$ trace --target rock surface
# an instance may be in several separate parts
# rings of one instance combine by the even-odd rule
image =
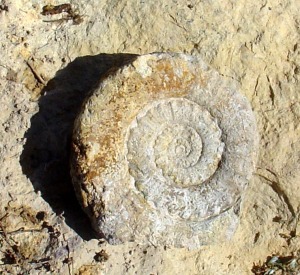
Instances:
[[[192,275],[239,274],[254,274],[253,267],[264,263],[268,256],[296,256],[300,254],[299,217],[300,203],[300,90],[299,1],[287,0],[257,1],[210,0],[182,2],[173,0],[158,1],[73,0],[70,5],[84,21],[79,24],[73,24],[73,20],[65,13],[43,16],[41,12],[44,5],[65,4],[64,0],[50,1],[0,0],[0,107],[0,273],[9,274],[182,274]],[[238,83],[239,90],[250,102],[256,117],[260,140],[259,156],[254,176],[247,189],[240,210],[240,223],[231,241],[221,244],[211,244],[192,251],[176,248],[144,246],[131,243],[114,246],[98,241],[93,234],[89,221],[82,212],[73,190],[69,173],[69,149],[74,120],[88,91],[112,68],[119,67],[136,54],[146,54],[152,52],[179,52],[201,57],[224,78]],[[100,257],[102,249],[106,251],[109,257]]]
[[[206,243],[217,242],[231,235],[237,219],[232,212],[231,222],[228,214],[215,218],[236,204],[249,181],[255,166],[257,156],[258,136],[254,115],[246,98],[239,94],[231,83],[225,83],[220,76],[199,58],[183,54],[157,53],[136,57],[128,64],[107,76],[93,92],[76,121],[73,138],[72,176],[82,205],[92,220],[96,230],[112,244],[134,241],[141,244],[166,245],[179,247],[196,248]]]

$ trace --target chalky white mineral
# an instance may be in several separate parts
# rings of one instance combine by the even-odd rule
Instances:
[[[207,243],[224,240],[231,235],[237,223],[236,209],[253,171],[257,153],[258,141],[255,119],[250,106],[245,97],[238,93],[233,85],[222,80],[219,74],[206,65],[200,58],[181,54],[155,53],[134,58],[126,65],[109,74],[93,92],[85,104],[75,124],[73,138],[72,173],[73,181],[81,204],[90,217],[96,230],[112,244],[134,241],[139,243],[194,248]]]

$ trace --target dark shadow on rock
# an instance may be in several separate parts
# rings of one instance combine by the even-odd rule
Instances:
[[[70,158],[70,144],[74,121],[79,112],[83,102],[91,90],[95,87],[108,71],[121,66],[136,58],[136,55],[126,54],[101,54],[94,56],[78,57],[63,69],[57,72],[56,76],[49,82],[42,92],[42,95],[39,101],[39,111],[31,120],[31,126],[25,135],[26,140],[20,161],[24,173],[31,181],[36,191],[40,191],[43,198],[52,208],[58,214],[63,214],[68,225],[84,239],[88,240],[95,237],[94,232],[87,217],[83,212],[78,202],[71,182],[69,158]]]

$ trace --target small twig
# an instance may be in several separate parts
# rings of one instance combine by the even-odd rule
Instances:
[[[50,16],[59,14],[64,13],[68,14],[67,15],[62,17],[63,18],[52,20],[44,20],[42,21],[50,23],[53,22],[60,22],[72,20],[74,25],[78,25],[83,22],[83,18],[82,17],[77,11],[73,10],[72,6],[68,3],[69,4],[63,4],[55,6],[51,5],[47,5],[43,7],[42,15],[50,15]]]
[[[61,18],[59,19],[47,20],[43,20],[43,22],[48,23],[52,23],[56,22],[61,23],[64,21],[67,21],[69,19],[65,18]]]
[[[180,25],[175,17],[170,14],[169,15],[173,21],[172,23],[176,25],[178,27],[186,31],[187,33],[188,30],[184,27]]]
[[[23,263],[6,263],[0,264],[0,266],[25,266],[25,264],[28,264],[32,266],[36,269],[41,267],[42,266],[46,263],[50,263],[51,261],[51,259],[43,259],[35,261],[28,261],[25,259]]]
[[[73,14],[75,15],[68,15],[63,17],[59,19],[47,20],[43,20],[43,22],[50,23],[56,22],[63,23],[61,22],[72,20],[74,25],[78,25],[83,22],[82,16],[78,14]]]
[[[37,81],[45,86],[46,86],[47,83],[45,81],[36,71],[31,64],[27,61],[25,61],[27,65],[30,69]]]
[[[6,232],[6,235],[12,235],[20,233],[35,232],[40,232],[43,230],[39,229],[26,229],[25,231],[24,227],[22,227],[18,229],[10,232]]]

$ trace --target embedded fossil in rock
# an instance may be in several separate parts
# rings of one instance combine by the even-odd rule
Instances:
[[[107,238],[110,243],[115,244],[130,241],[142,243],[162,244],[193,248],[202,244],[225,239],[232,233],[237,222],[237,217],[232,208],[237,205],[253,171],[257,153],[258,139],[255,120],[250,106],[245,97],[238,93],[231,83],[227,83],[199,58],[182,54],[156,53],[137,57],[128,64],[108,76],[92,94],[85,104],[75,124],[73,138],[72,175],[75,188],[80,201],[91,219],[96,230]]]

